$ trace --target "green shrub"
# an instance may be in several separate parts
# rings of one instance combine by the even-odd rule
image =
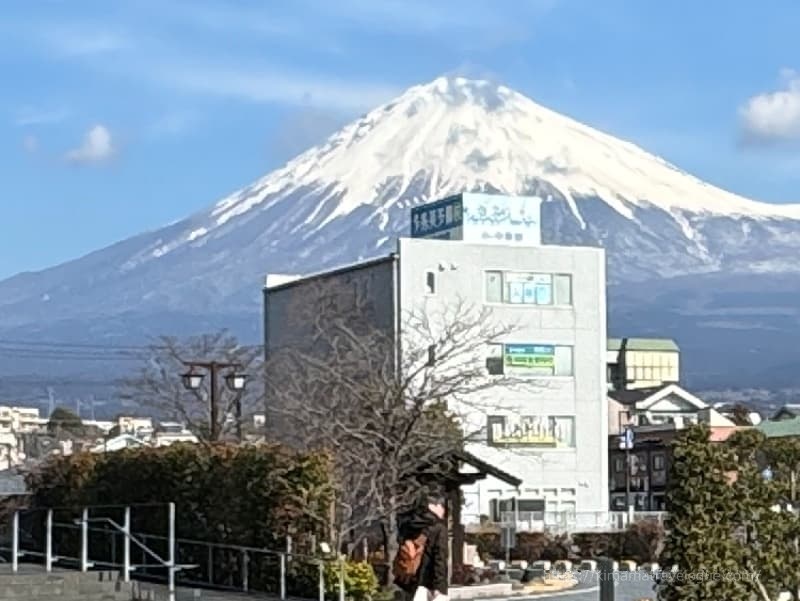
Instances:
[[[354,601],[367,601],[373,598],[378,591],[379,585],[377,577],[371,564],[361,561],[345,561],[344,566],[344,583],[346,596]],[[327,562],[325,572],[326,592],[332,599],[338,599],[340,580],[340,564],[336,562]]]
[[[176,510],[176,536],[181,539],[279,550],[285,548],[286,535],[291,535],[296,548],[303,548],[305,538],[324,539],[328,531],[327,521],[333,497],[328,456],[320,454],[295,452],[279,445],[214,445],[177,444],[166,447],[133,449],[103,454],[80,453],[51,459],[29,480],[34,508],[60,507],[55,516],[56,522],[69,523],[79,516],[81,506],[131,505],[131,531],[138,534],[166,536],[168,521],[167,503],[174,502]],[[218,551],[213,558],[214,583],[242,583],[241,554]],[[279,571],[277,558],[254,560],[250,567],[250,582],[275,593]],[[199,566],[192,576],[207,577],[206,549],[185,545],[180,547],[181,559]],[[61,553],[75,554],[80,542],[78,529],[61,530],[54,534],[54,543]],[[107,536],[105,542],[92,539],[92,560],[109,561],[114,551]],[[122,508],[93,509],[92,518],[106,517],[122,523]],[[158,553],[166,553],[163,540],[149,539],[148,546]],[[318,570],[311,578],[316,589]]]

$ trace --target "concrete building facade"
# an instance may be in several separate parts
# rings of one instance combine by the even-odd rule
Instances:
[[[313,296],[307,292],[321,281],[346,296],[356,294],[368,299],[368,307],[359,318],[390,333],[400,351],[411,344],[403,321],[408,313],[443,314],[457,302],[490,310],[492,320],[515,327],[506,339],[487,342],[485,356],[475,359],[485,366],[487,378],[514,379],[514,385],[489,388],[456,409],[475,436],[467,450],[477,457],[523,480],[518,490],[490,477],[464,489],[463,523],[477,523],[483,516],[508,521],[504,511],[512,497],[517,505],[515,515],[522,523],[555,521],[577,525],[603,523],[608,513],[608,409],[606,393],[606,293],[605,254],[601,248],[475,243],[459,239],[440,239],[399,238],[396,254],[325,273],[299,278],[276,274],[268,276],[264,292],[265,351],[305,343],[307,332],[292,319]]]

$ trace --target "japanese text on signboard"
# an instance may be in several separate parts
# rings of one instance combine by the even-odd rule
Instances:
[[[456,230],[463,225],[463,204],[460,196],[455,196],[433,203],[413,208],[411,212],[411,237],[439,237],[449,239]]]

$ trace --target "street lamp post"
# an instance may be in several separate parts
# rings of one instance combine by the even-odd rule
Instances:
[[[631,502],[631,458],[630,453],[634,445],[633,436],[633,431],[630,425],[631,411],[620,411],[618,414],[618,429],[620,432],[619,444],[621,449],[625,450],[625,480],[626,488],[625,503],[629,522],[633,522],[633,505]],[[626,423],[623,430],[622,415],[626,416]]]
[[[196,372],[196,369],[206,370],[210,374],[209,393],[210,427],[209,432],[211,442],[219,439],[219,392],[218,379],[221,370],[231,370],[224,377],[227,387],[237,393],[236,406],[237,434],[240,441],[242,437],[241,426],[241,395],[246,383],[246,375],[240,372],[242,366],[237,363],[210,361],[183,361],[184,365],[190,370],[182,375],[184,387],[188,390],[197,390],[201,385],[205,374]]]

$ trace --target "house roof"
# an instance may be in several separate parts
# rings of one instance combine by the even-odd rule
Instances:
[[[698,412],[699,419],[713,428],[735,428],[736,424],[712,407],[706,407]]]
[[[680,350],[676,342],[672,339],[660,338],[627,338],[626,350],[633,351],[650,351],[673,352],[679,352]],[[617,338],[609,338],[607,342],[607,349],[610,351],[617,351],[621,350],[622,342],[623,339]]]
[[[800,417],[795,417],[790,419],[775,421],[770,420],[762,421],[756,428],[769,438],[780,437],[800,436]]]
[[[114,451],[132,447],[139,447],[150,446],[148,443],[136,437],[129,434],[123,434],[112,438],[111,438],[95,446],[91,450],[91,452],[98,453],[109,451]]]
[[[725,442],[735,433],[741,430],[748,429],[750,426],[711,426],[709,434],[709,438],[710,442]]]
[[[339,274],[366,268],[382,263],[395,261],[398,258],[396,252],[391,254],[357,262],[338,266],[330,269],[300,276],[296,276],[288,274],[268,274],[265,278],[265,284],[263,288],[264,292],[272,292],[288,288],[314,280],[328,277]]]
[[[519,487],[522,483],[522,480],[487,462],[480,459],[471,453],[463,450],[453,452],[454,458],[473,467],[484,477],[491,476],[506,483],[515,487]]]
[[[648,398],[667,386],[658,386],[656,387],[652,387],[636,389],[631,389],[610,391],[608,394],[611,398],[625,405],[633,405]]]
[[[773,418],[782,414],[787,414],[795,416],[800,416],[800,404],[792,403],[787,403],[780,407],[773,415]]]
[[[706,409],[709,406],[703,401],[691,393],[682,388],[678,385],[674,383],[656,387],[614,391],[609,392],[609,397],[624,405],[633,406],[637,409],[646,410],[650,408],[661,400],[673,394],[677,396],[700,410]]]

